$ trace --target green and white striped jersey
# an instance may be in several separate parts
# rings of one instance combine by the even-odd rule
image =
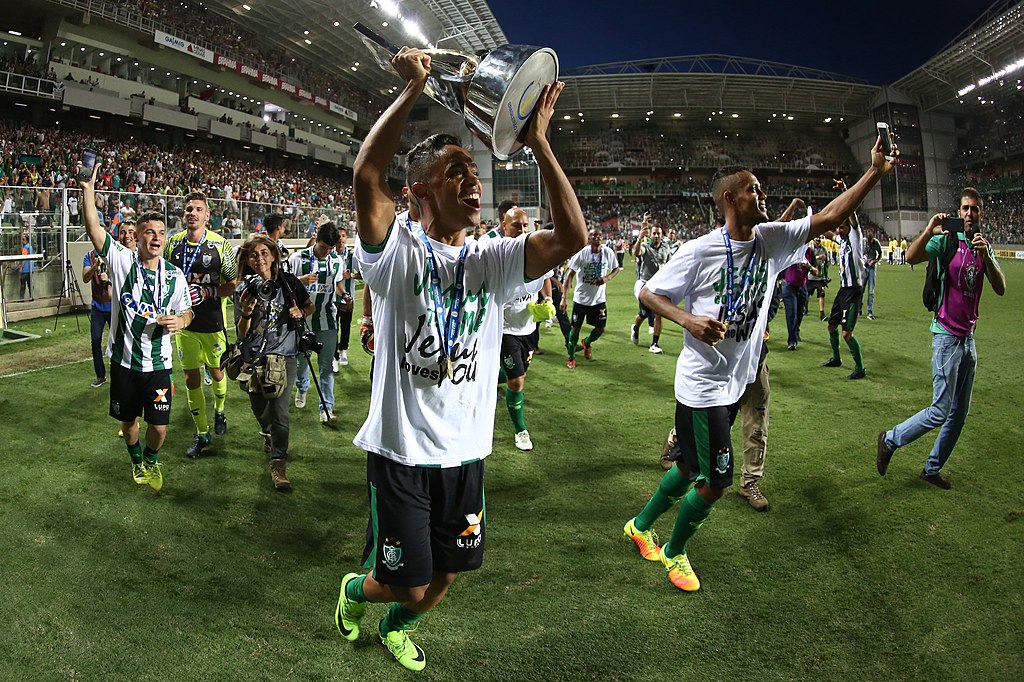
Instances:
[[[181,270],[161,258],[156,271],[144,269],[134,253],[107,235],[101,254],[106,260],[112,288],[112,311],[107,353],[112,362],[134,371],[147,372],[172,369],[172,346],[170,333],[156,323],[156,317],[165,314],[181,314],[190,309],[186,280]]]
[[[313,283],[305,286],[315,306],[315,310],[308,320],[312,331],[337,330],[336,283],[343,281],[343,260],[333,249],[323,258],[315,257],[315,245],[293,253],[289,258],[289,271],[299,279],[308,274],[316,274],[318,279]]]

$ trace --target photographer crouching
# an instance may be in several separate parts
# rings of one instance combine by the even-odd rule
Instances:
[[[241,365],[237,378],[249,396],[252,410],[258,421],[265,439],[264,449],[271,454],[270,468],[273,484],[278,491],[291,490],[285,467],[289,441],[289,406],[292,388],[295,384],[299,336],[299,320],[313,312],[314,306],[304,286],[291,274],[283,271],[280,252],[276,243],[264,235],[256,234],[247,240],[239,251],[240,282],[234,293],[234,310]]]

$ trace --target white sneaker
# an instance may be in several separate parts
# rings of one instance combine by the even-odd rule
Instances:
[[[324,410],[320,410],[320,423],[326,425],[333,425],[336,423],[336,419],[333,414]]]
[[[349,365],[349,361],[347,357],[347,350],[341,350],[339,358],[339,366],[345,367]]]
[[[652,326],[648,326],[648,333],[649,335],[653,335],[654,333],[654,327]]]
[[[332,372],[334,373],[338,373],[339,371],[339,360],[336,358],[332,360]]]
[[[546,328],[550,328],[552,327],[554,323],[554,319],[549,319],[545,321],[545,326]]]
[[[300,409],[304,408],[306,403],[306,393],[298,391],[297,390],[295,398],[295,406]]]
[[[649,352],[655,354],[662,354],[663,350],[656,344],[652,344],[649,348]]]
[[[533,445],[528,431],[524,430],[515,435],[515,444],[517,448],[523,451],[529,451],[533,449]]]
[[[636,345],[639,343],[638,327],[634,325],[630,327],[630,339],[633,344]]]

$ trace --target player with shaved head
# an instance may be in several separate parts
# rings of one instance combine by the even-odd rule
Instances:
[[[684,328],[684,348],[677,361],[674,391],[676,400],[675,421],[681,456],[665,474],[656,492],[638,515],[625,523],[624,534],[636,543],[644,559],[661,562],[676,588],[695,592],[701,585],[689,562],[688,542],[733,480],[733,459],[730,432],[745,387],[756,378],[760,348],[768,318],[770,301],[778,275],[790,265],[803,261],[807,241],[844,223],[878,181],[896,165],[885,158],[880,138],[872,151],[872,165],[856,184],[814,215],[790,222],[771,222],[766,212],[767,194],[752,171],[737,166],[720,169],[713,178],[712,195],[725,221],[723,227],[684,244],[678,253],[651,278],[639,293],[641,304]],[[679,508],[672,533],[665,545],[659,548],[653,528],[655,520],[679,501]]]

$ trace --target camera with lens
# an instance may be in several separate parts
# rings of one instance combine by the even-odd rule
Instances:
[[[263,279],[260,275],[254,274],[246,277],[245,280],[247,288],[253,292],[257,298],[263,301],[269,301],[275,299],[277,292],[277,285],[275,281]]]
[[[323,347],[323,343],[319,342],[314,332],[310,331],[306,331],[298,337],[298,347],[301,353],[308,354],[314,352],[319,354]]]

